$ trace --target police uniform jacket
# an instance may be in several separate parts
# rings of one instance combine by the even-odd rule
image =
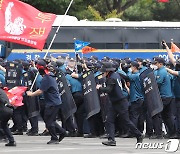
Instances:
[[[98,89],[103,92],[108,93],[110,99],[112,103],[115,102],[117,102],[124,99],[125,98],[127,97],[123,94],[122,82],[121,84],[121,78],[119,74],[115,72],[110,72],[107,77],[106,83],[106,87],[102,87]]]
[[[160,94],[162,98],[167,98],[172,97],[172,93],[171,84],[169,73],[167,71],[164,66],[160,68],[155,72],[155,74],[157,83],[159,88]]]
[[[173,76],[173,89],[175,97],[176,98],[180,100],[180,71],[178,71],[178,76]]]
[[[139,99],[144,100],[144,96],[143,94],[142,87],[139,76],[140,75],[139,72],[134,73],[130,73],[129,71],[128,75],[130,82],[130,102],[134,102],[138,100]]]

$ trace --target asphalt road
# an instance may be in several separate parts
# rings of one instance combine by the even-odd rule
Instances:
[[[0,143],[0,154],[130,154],[128,153],[135,154],[162,154],[166,153],[165,150],[165,145],[167,144],[167,140],[166,139],[160,140],[154,140],[144,139],[143,143],[146,143],[145,148],[146,146],[146,149],[140,149],[139,147],[137,150],[135,146],[136,140],[135,138],[130,139],[128,138],[116,138],[117,144],[117,146],[113,147],[111,147],[105,146],[100,143],[105,140],[107,139],[92,138],[74,137],[66,137],[63,141],[56,145],[49,145],[45,144],[50,140],[50,136],[28,136],[25,134],[20,136],[15,136],[15,139],[17,143],[17,147],[5,147],[4,144],[6,143]],[[147,144],[148,145],[154,145],[152,144],[156,144],[160,149],[147,149]],[[44,124],[40,122],[40,133],[44,128]],[[180,154],[180,146],[178,150],[174,153]],[[160,148],[160,142],[163,146]]]

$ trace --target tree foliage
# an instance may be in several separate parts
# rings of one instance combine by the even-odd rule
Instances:
[[[104,20],[111,17],[116,18],[120,18],[127,21],[137,21],[148,20],[169,21],[179,21],[180,19],[180,12],[179,14],[180,6],[180,0],[172,0],[168,3],[158,3],[157,0],[97,0],[74,0],[74,1],[68,13],[68,15],[76,16],[79,20],[83,19],[94,20]],[[62,15],[64,14],[71,0],[35,0],[37,1],[31,0],[21,0],[29,4],[44,12],[49,12]]]

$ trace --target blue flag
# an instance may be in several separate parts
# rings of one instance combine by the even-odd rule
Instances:
[[[84,47],[90,44],[89,42],[79,41],[81,40],[76,40],[75,43],[75,49],[76,51],[80,50]]]

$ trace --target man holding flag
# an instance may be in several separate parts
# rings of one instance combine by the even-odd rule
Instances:
[[[66,130],[61,127],[60,127],[56,121],[56,117],[60,108],[60,104],[62,104],[57,83],[54,75],[48,71],[46,63],[44,60],[39,60],[36,66],[40,74],[43,78],[41,82],[40,88],[34,92],[28,91],[27,90],[27,95],[32,97],[35,96],[41,95],[43,92],[44,96],[45,106],[44,114],[44,118],[43,118],[47,128],[51,136],[51,140],[46,144],[57,144],[61,141],[63,140],[63,139],[66,135]],[[59,139],[57,136],[56,131],[58,131],[59,135]]]

